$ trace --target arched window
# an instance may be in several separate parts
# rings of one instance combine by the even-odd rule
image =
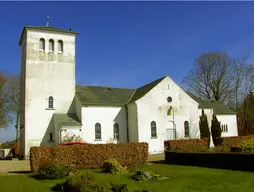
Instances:
[[[54,41],[55,40],[51,39],[49,41],[49,49],[50,51],[54,51]]]
[[[151,123],[151,137],[153,138],[157,137],[157,130],[156,123],[157,122],[153,121]]]
[[[63,42],[64,41],[60,40],[58,42],[58,50],[59,52],[63,52]]]
[[[39,48],[40,50],[44,50],[45,52],[45,39],[41,38],[39,42]]]
[[[190,122],[186,121],[185,120],[184,125],[185,136],[189,136],[189,123]]]
[[[114,128],[114,139],[119,140],[119,124],[118,123],[114,123],[113,130]]]
[[[100,123],[96,123],[95,126],[95,139],[101,139],[101,127]]]
[[[53,109],[54,105],[53,104],[53,97],[51,95],[48,99],[48,108]]]

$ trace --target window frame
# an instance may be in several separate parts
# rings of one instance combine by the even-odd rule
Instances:
[[[50,134],[49,132],[49,138],[48,142],[54,142],[53,135],[52,131]]]
[[[57,50],[59,53],[63,53],[63,41],[62,40],[58,40],[58,47],[57,47]],[[60,50],[59,50],[59,47],[60,47]],[[60,46],[59,45],[60,45]]]
[[[152,139],[157,138],[157,125],[155,121],[151,121],[150,125],[151,131],[151,137]]]
[[[190,130],[189,121],[184,121],[184,137],[190,137]],[[187,131],[188,134],[186,134]]]
[[[48,99],[48,109],[54,109],[54,100],[53,96],[49,96]]]
[[[113,128],[113,136],[114,140],[120,140],[119,128],[119,124],[118,123],[114,123]],[[117,134],[117,138],[116,136]]]
[[[55,51],[55,47],[54,43],[55,43],[53,39],[49,39],[49,44],[48,48],[49,52],[54,52]],[[50,46],[52,42],[52,49],[50,49]]]
[[[39,51],[45,51],[45,39],[44,38],[40,38],[39,41]],[[41,42],[42,44],[42,49],[41,46]]]
[[[95,140],[102,140],[101,128],[101,124],[97,122],[95,125]],[[99,137],[97,136],[99,133]]]
[[[221,129],[222,133],[228,133],[228,128],[227,124],[221,124]]]

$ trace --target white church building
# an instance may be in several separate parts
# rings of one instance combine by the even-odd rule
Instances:
[[[104,87],[98,86],[76,85],[75,76],[75,40],[77,33],[70,30],[66,30],[50,27],[24,27],[19,44],[22,49],[21,74],[21,109],[20,132],[21,154],[27,157],[31,146],[53,146],[58,145],[63,141],[63,137],[67,134],[74,134],[81,137],[83,141],[94,144],[101,143],[107,143],[113,140],[115,143],[126,142],[147,142],[149,145],[149,153],[160,153],[164,151],[164,140],[179,139],[199,138],[199,117],[201,113],[201,109],[204,109],[210,123],[213,114],[215,114],[222,125],[223,136],[238,136],[237,127],[236,114],[225,106],[215,101],[201,100],[192,94],[185,91],[181,88],[169,77],[165,76],[136,89]]]

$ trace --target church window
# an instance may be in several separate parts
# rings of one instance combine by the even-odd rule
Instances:
[[[96,123],[95,126],[95,139],[101,139],[101,127],[100,123]]]
[[[221,127],[222,132],[225,132],[223,133],[228,132],[228,128],[227,124],[222,124]]]
[[[184,125],[185,137],[188,137],[189,135],[189,123],[190,122],[186,121],[185,120]]]
[[[157,130],[156,123],[157,122],[153,121],[151,123],[151,136],[152,138],[156,138],[157,136]]]
[[[39,48],[40,50],[44,50],[45,52],[45,39],[41,38],[39,42]]]
[[[63,42],[64,41],[60,40],[58,42],[58,50],[59,52],[63,52]]]
[[[119,124],[118,123],[114,123],[113,130],[114,128],[114,139],[119,140]]]
[[[49,133],[49,141],[53,141],[53,133]]]
[[[51,95],[48,99],[48,108],[53,109],[54,105],[53,104],[54,101],[52,96]]]
[[[55,40],[51,39],[49,41],[49,49],[50,51],[54,51],[54,41]]]

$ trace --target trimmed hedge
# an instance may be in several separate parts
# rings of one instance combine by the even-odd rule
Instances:
[[[197,152],[208,151],[208,149],[209,143],[208,145],[209,140],[206,138],[202,139],[192,139],[174,140],[170,140],[164,141],[164,147],[166,151],[170,151],[175,152],[179,151],[184,152]]]
[[[165,158],[166,162],[170,164],[181,165],[197,166],[213,168],[229,169],[234,170],[250,171],[254,171],[254,154],[242,153],[218,153],[206,152],[208,153],[202,152],[201,153],[195,152],[190,152],[186,153],[180,152],[173,152],[165,151]]]
[[[246,140],[249,140],[254,139],[254,135],[249,135],[247,136],[242,136],[226,137],[216,138],[215,143],[213,144],[217,145],[215,146],[222,145],[226,147],[235,147],[237,146],[242,142]]]
[[[89,144],[81,145],[59,146],[32,147],[30,149],[30,165],[32,171],[37,171],[39,167],[40,163],[46,160],[65,165],[73,166],[73,167],[78,169],[87,168],[101,168],[105,160],[112,158],[116,159],[122,166],[133,166],[139,164],[145,163],[148,157],[148,143],[121,143],[119,144]]]

